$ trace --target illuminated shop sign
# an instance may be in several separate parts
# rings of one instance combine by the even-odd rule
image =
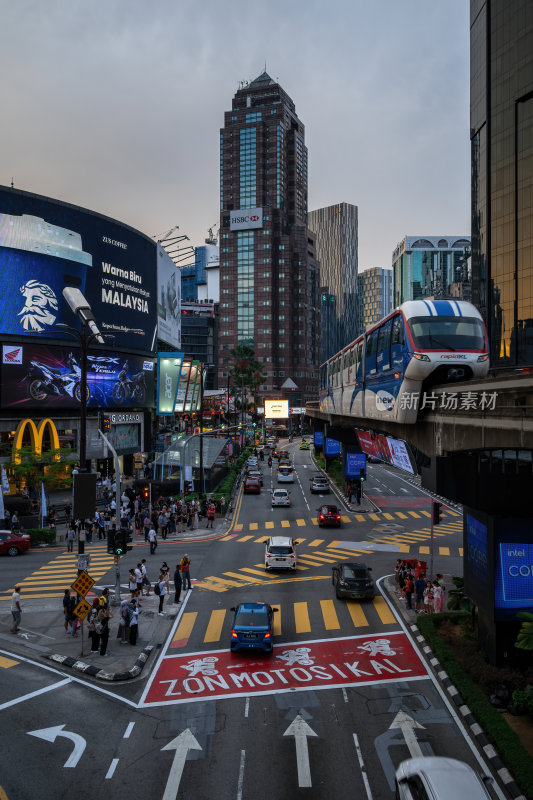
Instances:
[[[255,229],[263,227],[263,208],[254,208],[252,209],[242,209],[230,211],[230,230],[234,231],[239,230]]]

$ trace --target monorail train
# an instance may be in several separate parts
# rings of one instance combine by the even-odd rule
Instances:
[[[422,392],[427,392],[432,386],[484,378],[489,370],[488,340],[484,323],[478,310],[468,302],[456,300],[418,300],[406,302],[322,365],[320,369],[320,409],[325,412],[411,424],[416,422]]]

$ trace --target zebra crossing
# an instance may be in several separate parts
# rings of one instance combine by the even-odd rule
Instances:
[[[54,559],[40,567],[28,576],[16,582],[22,587],[23,599],[29,599],[59,598],[63,596],[64,589],[70,587],[78,575],[78,553],[63,552]],[[86,548],[86,554],[90,557],[89,574],[97,581],[107,573],[114,563],[113,555],[107,553],[107,542],[100,545],[93,544],[90,548]],[[0,599],[10,597],[12,593],[12,588],[0,594]]]
[[[410,534],[376,537],[367,542],[350,542],[339,540],[327,542],[323,539],[314,539],[309,541],[298,536],[298,554],[296,571],[290,574],[266,572],[264,568],[264,562],[224,572],[220,575],[210,575],[196,581],[195,585],[202,589],[220,593],[236,588],[241,588],[247,585],[261,585],[330,579],[330,569],[332,565],[341,561],[364,560],[376,551],[396,553],[398,557],[408,554],[415,557],[429,555],[430,545],[422,545],[421,541],[428,541],[431,535],[430,529],[424,529]],[[462,557],[463,547],[435,544],[434,553],[442,557],[457,556]],[[253,541],[260,545],[265,539],[248,536],[237,538],[229,534],[220,541],[229,542]],[[327,574],[318,575],[308,572],[314,568],[326,568]],[[433,534],[443,536],[458,532],[450,526],[450,530],[445,533]],[[309,548],[321,548],[315,550]]]
[[[431,518],[431,513],[422,508],[417,510],[410,510],[364,514],[355,512],[350,516],[341,514],[341,520],[343,524],[362,523],[370,521],[383,523],[404,520]],[[271,520],[264,520],[259,522],[237,523],[231,528],[235,534],[247,531],[272,530],[279,527],[284,528],[297,528],[311,526],[318,527],[318,520],[315,516],[307,518],[298,518],[294,520],[281,519]],[[455,512],[448,512],[442,515],[442,519],[451,524],[456,524],[462,528],[462,517]],[[443,528],[447,522],[439,524],[439,528]]]
[[[322,636],[328,632],[342,631],[346,635],[351,635],[352,629],[362,632],[368,627],[375,631],[375,627],[397,625],[397,621],[382,596],[378,594],[372,601],[337,600],[329,598],[307,602],[289,602],[281,604],[271,602],[272,607],[277,609],[274,619],[274,636],[292,640],[299,635],[312,635]],[[184,612],[169,646],[169,650],[185,648],[190,643],[195,647],[201,644],[212,645],[219,643],[229,643],[233,614],[231,609],[206,610]]]

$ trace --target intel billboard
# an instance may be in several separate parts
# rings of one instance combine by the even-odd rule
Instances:
[[[0,284],[2,295],[0,310],[0,333],[22,337],[37,335],[66,340],[59,324],[80,325],[63,298],[62,291],[65,286],[77,286],[87,298],[102,334],[114,337],[108,343],[114,346],[147,352],[154,351],[157,332],[157,299],[156,295],[157,253],[156,244],[147,236],[126,225],[94,212],[52,199],[6,187],[0,187]]]

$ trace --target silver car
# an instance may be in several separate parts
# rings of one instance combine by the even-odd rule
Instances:
[[[455,759],[443,757],[420,757],[403,761],[399,766],[395,774],[396,800],[412,800],[419,797],[426,797],[440,800],[490,800],[491,796],[486,787],[488,783],[492,783],[492,778],[478,773],[467,764]]]

